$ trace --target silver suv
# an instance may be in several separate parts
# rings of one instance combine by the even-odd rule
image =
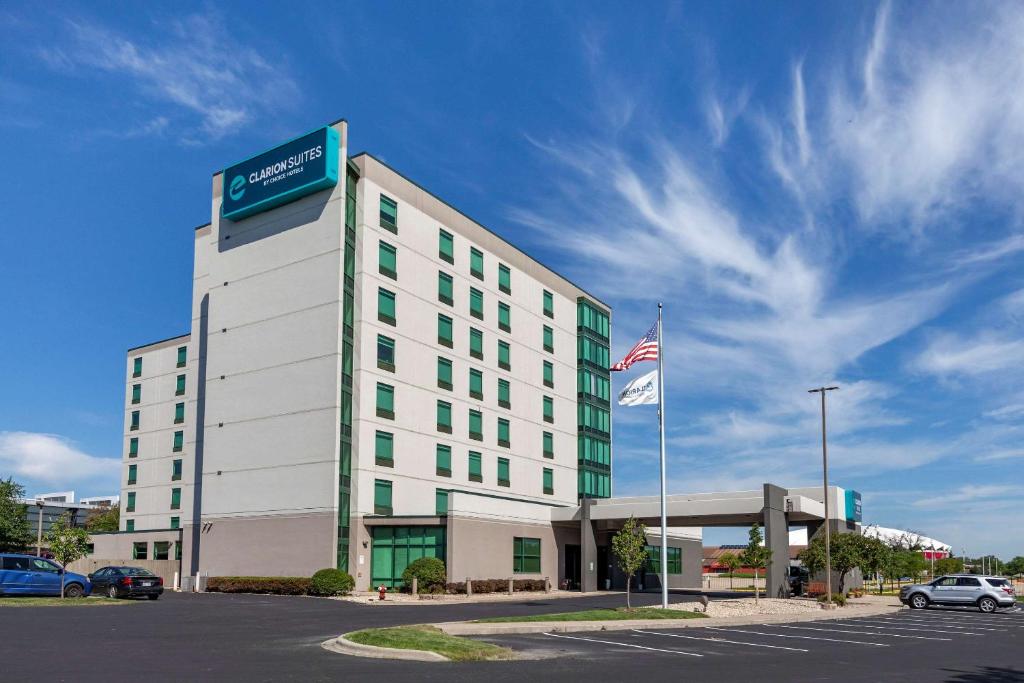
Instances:
[[[981,612],[990,613],[1001,607],[1012,607],[1015,603],[1015,594],[1011,583],[1006,578],[976,575],[959,574],[940,577],[926,584],[918,584],[901,587],[899,600],[914,609],[922,609],[931,604],[955,606],[975,605]]]

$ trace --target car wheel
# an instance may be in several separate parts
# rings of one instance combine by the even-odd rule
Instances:
[[[159,597],[159,595],[155,594],[146,595],[149,600],[157,600]]]
[[[912,609],[922,609],[928,607],[928,598],[924,595],[920,593],[915,593],[917,594],[912,595],[909,601],[909,604]]]
[[[66,586],[64,590],[64,596],[71,598],[81,598],[84,594],[84,590],[81,584],[73,583]]]
[[[989,597],[984,597],[979,600],[978,605],[980,611],[984,613],[991,613],[995,611],[998,606],[997,602],[993,599]]]
[[[110,598],[115,599],[119,597],[118,595],[117,588],[111,584],[108,588],[107,594]]]

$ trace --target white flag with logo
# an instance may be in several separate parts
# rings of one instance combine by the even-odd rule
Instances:
[[[648,404],[657,404],[659,400],[659,393],[657,369],[633,380],[622,389],[618,397],[618,404],[628,406]]]

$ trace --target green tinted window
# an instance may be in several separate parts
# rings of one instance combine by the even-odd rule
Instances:
[[[138,454],[138,437],[131,437],[129,443],[129,457],[136,457]]]
[[[553,470],[549,468],[543,468],[543,490],[544,494],[554,494],[553,477]]]
[[[131,412],[131,417],[130,428],[134,430],[140,428],[140,411],[136,410]]]
[[[468,455],[468,472],[470,480],[479,482],[482,481],[482,455],[478,452],[470,451]]]
[[[436,449],[436,473],[440,476],[451,476],[451,449],[448,445],[437,444]]]
[[[180,403],[175,404],[174,423],[180,423],[184,421],[185,408],[185,404],[182,402],[178,402]]]
[[[393,510],[392,505],[392,482],[385,480],[376,479],[374,489],[374,514],[381,515],[391,515]]]
[[[498,314],[499,328],[505,331],[511,331],[510,313],[510,309],[509,305],[501,302],[498,303]]]
[[[378,334],[377,339],[377,355],[378,367],[393,370],[395,365],[395,340],[384,335]]]
[[[382,431],[376,431],[375,440],[375,459],[377,464],[384,464],[389,465],[393,463],[393,434]]]
[[[136,505],[136,492],[129,492],[127,495],[126,512],[131,512],[135,511]]]
[[[125,526],[126,530],[130,532],[135,530],[135,520],[131,519],[126,520]],[[131,508],[134,510],[134,507]]]
[[[515,537],[513,543],[513,569],[514,573],[539,573],[541,570],[541,543],[539,538]]]
[[[444,489],[436,489],[435,494],[435,513],[438,515],[447,515],[448,511],[448,491]]]
[[[509,267],[503,264],[499,264],[498,273],[499,289],[506,294],[511,294],[511,272]]]
[[[498,400],[500,405],[507,408],[510,407],[510,384],[507,380],[499,379],[498,382]]]
[[[484,272],[484,268],[483,253],[479,250],[475,248],[471,248],[470,253],[470,269],[472,275],[483,280]]]
[[[141,384],[133,384],[132,389],[131,402],[134,404],[140,403],[141,399]]]
[[[133,359],[133,377],[137,377],[141,376],[143,359],[140,357],[136,357],[138,358]]]
[[[437,357],[437,383],[439,387],[450,390],[452,387],[452,361],[442,357]]]
[[[497,458],[497,483],[502,486],[510,486],[510,473],[509,460],[506,458]]]
[[[177,349],[177,367],[183,367],[186,365],[187,355],[187,346],[182,346]]]
[[[181,488],[173,488],[171,491],[171,503],[170,505],[171,509],[180,509],[181,503]]]
[[[440,343],[444,343],[450,347],[453,343],[453,323],[452,318],[439,314],[438,317],[438,338]]]
[[[554,456],[553,433],[544,431],[543,433],[542,446],[543,456],[547,458],[551,458]]]
[[[171,478],[173,482],[182,479],[182,459],[174,459],[172,462],[172,474]]]
[[[183,395],[185,392],[186,380],[186,376],[183,374],[176,376],[176,395]]]
[[[397,228],[397,203],[392,199],[382,194],[380,197],[380,222],[383,227],[390,229]]]
[[[439,271],[438,276],[438,299],[442,302],[451,305],[454,303],[453,296],[453,279],[451,275]]]
[[[483,358],[483,332],[474,328],[470,328],[470,338],[469,343],[471,355],[479,359]]]
[[[397,278],[397,248],[381,240],[379,243],[379,272],[384,275],[393,278]]]
[[[499,341],[498,344],[498,358],[499,366],[505,369],[510,369],[510,346],[507,342]]]
[[[553,421],[553,398],[544,395],[543,400],[543,416],[545,420],[549,422]]]
[[[452,423],[451,420],[451,404],[443,401],[437,401],[437,414],[436,419],[438,427],[445,427],[450,432]]]
[[[483,379],[482,372],[479,370],[471,368],[469,371],[469,393],[474,398],[482,400],[483,398]]]
[[[543,296],[543,311],[546,316],[550,317],[554,317],[553,297],[552,293],[544,289]]]
[[[130,485],[137,483],[137,465],[133,464],[129,465],[128,472],[128,476],[127,483]]]
[[[497,422],[498,442],[500,446],[508,447],[510,444],[510,424],[509,420],[502,418],[498,418]]]
[[[135,560],[148,560],[148,542],[133,542],[132,559]]]
[[[482,421],[483,422],[481,411],[469,410],[469,438],[476,440],[481,440],[483,437]]]
[[[170,529],[180,529],[180,517],[172,516],[170,519]],[[179,557],[175,559],[180,559]]]
[[[439,231],[439,257],[450,263],[454,263],[454,247],[453,236],[445,230],[441,229]]]
[[[394,417],[394,388],[393,386],[378,382],[376,388],[376,405],[377,415],[383,417]]]
[[[481,291],[474,288],[470,288],[470,313],[472,316],[482,320],[484,316],[483,310],[484,306],[483,301],[483,294]]]
[[[173,435],[173,443],[172,450],[176,452],[183,450],[183,431],[175,431]]]
[[[543,326],[543,345],[545,350],[549,352],[553,352],[554,348],[554,338],[553,329],[547,326]]]
[[[396,294],[383,288],[378,288],[378,320],[393,325],[396,323]]]
[[[543,381],[545,386],[552,387],[554,386],[553,373],[553,363],[548,361],[543,361]]]

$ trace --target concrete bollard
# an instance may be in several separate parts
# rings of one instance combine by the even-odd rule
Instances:
[[[466,592],[467,596],[472,596],[473,592],[472,589],[472,581],[468,576],[466,579]]]
[[[549,578],[547,577],[546,576],[544,580],[545,584],[545,591],[546,593],[550,593],[552,589],[552,586]]]
[[[514,591],[514,579],[509,577],[508,582],[508,593],[509,595],[513,595]]]
[[[414,597],[418,595],[418,578],[413,576],[412,581],[411,592]]]

